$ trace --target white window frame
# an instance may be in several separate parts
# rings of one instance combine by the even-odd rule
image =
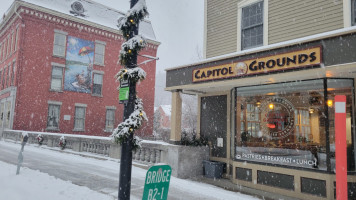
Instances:
[[[64,71],[63,73],[65,66],[64,64],[54,63],[52,61],[51,66],[52,66],[51,73],[50,91],[54,91],[61,92],[63,91],[63,87]],[[52,83],[53,79],[61,79],[61,87],[60,89],[52,88]],[[62,75],[61,77],[57,76],[54,77],[53,74],[53,69],[56,68],[60,68],[62,71]]]
[[[65,32],[58,30],[54,30],[54,34],[53,47],[53,56],[61,57],[65,57],[66,49],[67,37],[68,33],[66,32]],[[65,38],[63,44],[56,44],[56,35],[60,36],[64,36]],[[63,48],[63,52],[57,52],[56,47],[61,47]]]
[[[95,47],[94,60],[94,64],[102,66],[104,66],[105,60],[105,54],[106,42],[104,42],[96,40],[95,43]],[[98,61],[97,57],[100,56],[102,56],[102,62],[98,62],[97,59]],[[100,46],[103,47],[103,52],[98,51],[98,47]]]
[[[115,122],[115,117],[116,107],[114,106],[106,106],[105,127],[105,132],[112,132],[114,130]],[[113,113],[113,119],[109,121],[112,121],[112,127],[108,127],[108,120],[109,122],[108,115],[108,111],[112,111]]]
[[[242,27],[241,29],[242,23],[242,8],[259,2],[263,1],[263,46],[269,45],[268,44],[268,1],[270,0],[243,0],[238,3],[238,13],[237,18],[238,16],[237,23],[237,51],[241,51],[242,49]]]
[[[74,122],[74,127],[73,131],[85,131],[85,122],[86,110],[87,106],[86,104],[76,103],[75,104]],[[76,113],[77,112],[77,108],[85,109],[84,110],[84,115],[81,119],[80,117],[79,120],[83,120],[83,128],[77,127],[76,126],[77,122],[76,124],[76,120],[78,120]]]
[[[92,83],[93,81],[92,85],[93,83],[92,91],[92,95],[95,96],[102,96],[103,83],[104,77],[104,72],[102,71],[93,70],[93,74]],[[101,85],[100,94],[94,93],[94,85],[95,75],[101,75],[102,77],[102,81]]]
[[[48,103],[47,120],[46,130],[60,131],[59,130],[60,118],[60,111],[62,103],[63,102],[54,101],[50,101],[49,99]],[[57,115],[58,120],[57,127],[55,126],[49,126],[49,119],[50,115],[49,110],[50,112],[50,106],[54,106],[58,107],[58,117]]]

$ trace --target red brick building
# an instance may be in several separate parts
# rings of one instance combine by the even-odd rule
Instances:
[[[123,13],[89,0],[16,0],[5,14],[0,24],[0,127],[17,130],[56,132],[76,134],[101,135],[110,135],[113,128],[122,121],[123,113],[123,105],[118,103],[118,85],[114,77],[121,67],[117,64],[121,45],[125,41],[116,27],[117,20]],[[138,94],[143,100],[145,109],[149,120],[138,133],[142,135],[151,135],[153,123],[155,74],[156,63],[155,61],[140,65],[147,73],[147,79],[137,87]],[[158,45],[150,22],[146,20],[140,24],[140,33],[149,40],[147,47],[141,51],[142,55],[156,56]],[[139,56],[138,63],[142,63],[146,58]],[[121,8],[125,10],[129,8]]]

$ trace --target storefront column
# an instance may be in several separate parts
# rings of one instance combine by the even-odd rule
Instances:
[[[179,143],[181,140],[181,125],[182,107],[182,101],[179,90],[172,92],[172,100],[171,127],[170,142],[175,143]]]

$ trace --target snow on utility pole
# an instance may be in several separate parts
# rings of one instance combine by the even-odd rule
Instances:
[[[118,127],[113,131],[112,136],[113,140],[122,146],[120,165],[120,172],[118,198],[120,200],[129,200],[130,198],[131,181],[132,161],[132,151],[140,147],[140,141],[138,137],[134,137],[134,131],[138,129],[142,124],[143,119],[147,120],[146,114],[143,110],[142,100],[136,97],[136,83],[142,80],[147,76],[144,70],[137,66],[137,56],[139,51],[147,45],[146,41],[143,37],[138,35],[139,24],[148,14],[145,0],[130,0],[130,9],[125,16],[118,18],[118,27],[122,32],[123,36],[126,40],[121,47],[119,62],[124,67],[117,73],[116,77],[120,84],[120,102],[124,104],[124,121],[118,125]]]

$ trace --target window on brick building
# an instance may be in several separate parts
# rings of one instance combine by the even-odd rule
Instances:
[[[17,27],[16,30],[16,34],[15,45],[14,49],[16,52],[18,43],[19,35],[19,27]]]
[[[67,33],[61,31],[55,30],[54,36],[54,40],[53,55],[61,57],[63,57],[65,56],[66,42],[66,37]]]
[[[104,42],[96,41],[95,46],[94,63],[98,65],[104,65],[104,61],[105,49],[105,44]]]
[[[8,67],[6,79],[6,87],[9,87],[10,86],[10,82],[11,68],[11,64],[9,64]]]
[[[74,126],[74,131],[84,131],[85,123],[85,119],[86,107],[82,106],[77,106],[76,104],[75,109]]]
[[[92,94],[97,95],[102,95],[102,91],[103,79],[103,74],[94,73],[93,80],[93,89]]]
[[[15,34],[16,33],[12,32],[11,37],[11,54],[14,50],[14,44],[15,40],[14,42],[15,38]]]
[[[106,120],[105,131],[109,131],[108,132],[113,130],[114,129],[115,117],[115,108],[110,108],[112,107],[106,109]]]
[[[49,89],[57,91],[62,91],[63,75],[63,67],[58,66],[54,65],[52,67],[51,84],[51,88]]]
[[[2,78],[2,89],[6,88],[5,87],[6,71],[6,67],[5,66],[3,71]]]
[[[6,56],[6,38],[3,43],[2,56],[2,62],[5,58]]]
[[[2,53],[3,43],[1,43],[0,46],[0,63],[2,60]]]
[[[12,65],[11,81],[11,83],[12,87],[14,84],[14,79],[16,68],[16,61],[14,61]]]
[[[242,8],[242,18],[241,20],[242,24],[241,29],[241,33],[242,49],[246,49],[255,47],[263,45],[263,1]]]
[[[59,129],[60,111],[61,102],[49,102],[48,109],[47,125],[47,129],[53,130],[57,130]]]
[[[7,56],[5,57],[8,57],[9,56],[11,52],[10,53],[11,47],[11,43],[10,36],[9,34],[7,41]]]

